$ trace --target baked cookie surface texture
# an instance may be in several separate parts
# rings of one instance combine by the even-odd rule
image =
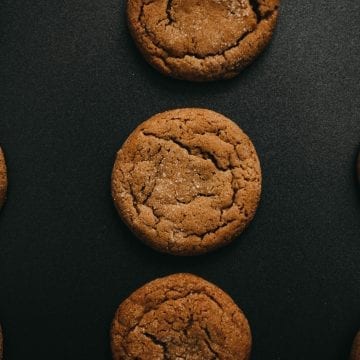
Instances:
[[[242,232],[253,218],[260,199],[261,187],[261,172],[259,160],[253,144],[244,132],[233,122],[222,115],[206,109],[180,109],[157,114],[137,127],[125,142],[117,155],[112,174],[112,194],[115,205],[122,219],[134,233],[148,245],[159,251],[179,255],[199,255],[226,245]]]
[[[276,24],[280,0],[127,0],[127,17],[130,31],[139,49],[150,64],[162,73],[176,78],[194,81],[204,81],[230,78],[235,76],[258,56],[270,41]]]
[[[136,291],[120,305],[116,313],[111,330],[111,345],[114,360],[148,360],[161,359],[177,360],[181,359],[194,360],[210,360],[214,359],[227,360],[245,360],[249,359],[251,348],[251,334],[248,322],[244,314],[227,294],[214,285],[196,276],[188,274],[176,274],[150,282]]]

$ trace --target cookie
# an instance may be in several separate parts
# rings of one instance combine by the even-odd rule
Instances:
[[[251,334],[248,322],[244,314],[227,294],[214,285],[196,276],[188,274],[176,274],[150,282],[136,291],[120,305],[116,313],[111,330],[111,345],[114,360],[136,360],[162,359],[177,360],[181,359],[194,360],[208,360],[212,359],[233,360],[245,360],[249,359],[251,347]]]
[[[0,209],[3,205],[6,197],[7,185],[7,174],[5,160],[3,152],[0,146]]]
[[[354,342],[353,343],[352,351],[351,353],[350,360],[360,360],[360,331],[355,338]]]
[[[257,154],[251,141],[236,124],[222,115],[206,109],[180,109],[157,114],[137,127],[123,145],[117,155],[112,174],[112,193],[115,205],[122,219],[137,236],[154,249],[176,255],[198,255],[215,249],[227,244],[243,231],[253,218],[259,201],[261,190],[261,170]]]
[[[235,76],[258,56],[270,41],[276,24],[280,0],[157,0],[153,1],[143,0],[127,0],[127,14],[130,31],[139,49],[150,64],[164,74],[180,79],[195,81],[205,81],[230,78]]]

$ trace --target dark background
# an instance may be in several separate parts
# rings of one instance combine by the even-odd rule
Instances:
[[[360,326],[360,198],[355,179],[354,168],[360,137],[360,2],[351,0],[284,0],[277,30],[271,45],[257,61],[238,77],[229,81],[201,84],[182,82],[164,77],[148,66],[136,50],[125,26],[124,0],[0,0],[0,141],[7,156],[10,186],[7,203],[0,216],[0,318],[4,328],[6,360],[35,359],[112,359],[109,347],[109,327],[117,305],[141,285],[157,277],[178,272],[193,272],[213,282],[229,293],[246,314],[252,327],[254,342],[252,360],[347,360],[353,337]],[[249,229],[229,247],[202,257],[180,258],[159,254],[141,244],[118,218],[110,197],[110,176],[115,154],[132,129],[153,114],[167,109],[190,106],[206,107],[224,114],[237,122],[253,140],[261,159],[263,172],[263,196],[257,215]]]

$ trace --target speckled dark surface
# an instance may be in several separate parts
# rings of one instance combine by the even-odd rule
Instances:
[[[0,215],[0,315],[5,337],[5,359],[111,359],[108,332],[114,312],[120,302],[143,283],[163,275],[185,271],[197,274],[213,282],[229,293],[246,313],[252,327],[254,342],[252,360],[347,360],[354,335],[360,326],[360,198],[355,178],[355,161],[360,139],[360,2],[349,0],[284,0],[277,30],[271,45],[259,60],[234,80],[207,84],[194,84],[165,78],[149,67],[136,50],[125,26],[123,0],[81,0],[1,0],[0,8],[0,141],[7,155],[10,185],[7,204]],[[110,176],[115,153],[132,129],[153,114],[167,109],[188,106],[208,107],[233,119],[252,137],[262,162],[264,183],[262,202],[254,222],[244,235],[226,249],[198,258],[176,258],[156,253],[140,243],[119,219],[110,198]]]

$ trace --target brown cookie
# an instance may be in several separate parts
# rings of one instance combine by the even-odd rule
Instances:
[[[360,331],[355,338],[354,342],[353,343],[352,351],[351,353],[350,360],[360,360]]]
[[[206,109],[180,109],[157,114],[137,127],[123,145],[117,155],[112,176],[112,193],[115,204],[121,217],[134,233],[147,244],[160,251],[178,255],[195,255],[207,252],[227,244],[243,231],[253,218],[259,201],[261,190],[261,171],[259,161],[253,145],[250,140],[236,124],[222,115]]]
[[[6,197],[7,185],[7,174],[5,160],[3,152],[0,146],[0,209],[3,205]]]
[[[143,0],[127,0],[127,14],[130,31],[138,47],[149,63],[164,74],[177,78],[195,81],[203,81],[232,78],[236,75],[257,57],[270,41],[276,24],[280,0],[157,0],[153,1]]]
[[[245,316],[229,296],[214,285],[196,276],[188,274],[176,274],[150,282],[136,291],[120,305],[116,313],[111,330],[111,343],[114,360],[128,360],[135,359],[140,360],[159,359],[180,360],[178,359],[199,360],[221,359],[226,360],[245,360],[249,359],[251,348],[251,334],[248,322]]]

